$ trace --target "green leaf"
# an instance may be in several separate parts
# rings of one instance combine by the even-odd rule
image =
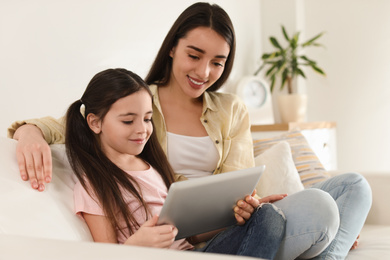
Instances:
[[[275,68],[277,68],[277,64],[276,63],[272,66],[270,66],[272,67],[267,70],[265,75],[268,76],[270,75]]]
[[[282,26],[282,31],[285,38],[289,43],[290,39],[286,31],[284,26],[282,24],[281,28]]]
[[[288,77],[288,70],[289,69],[285,68],[282,74],[282,77],[281,88],[283,88],[285,84]]]
[[[275,37],[270,37],[270,41],[274,47],[279,48],[280,50],[284,50],[283,49]]]
[[[308,62],[307,64],[302,64],[305,65],[310,65],[311,66],[316,64],[316,62],[312,60],[311,60],[305,56],[303,55],[301,56],[300,57],[300,58]]]
[[[315,44],[313,43],[325,33],[323,32],[319,34],[310,39],[301,45],[304,47],[309,46]]]
[[[298,45],[299,38],[300,32],[296,32],[298,33],[295,33],[293,37],[290,41],[290,46],[294,49],[296,49]]]
[[[271,53],[266,53],[262,55],[261,59],[265,60],[268,59],[269,59],[269,57],[273,54]]]
[[[300,75],[304,78],[306,78],[306,76],[302,70],[298,68],[297,71],[298,75]]]
[[[271,78],[271,79],[270,91],[272,92],[274,88],[275,82],[275,78],[274,74]]]
[[[324,71],[318,67],[314,65],[311,66],[313,70],[314,70],[320,74],[322,75],[326,75]]]

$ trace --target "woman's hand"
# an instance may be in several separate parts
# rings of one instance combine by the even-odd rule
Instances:
[[[29,180],[32,188],[41,191],[45,190],[45,183],[50,183],[52,176],[52,160],[50,147],[45,140],[39,128],[34,125],[25,124],[17,129],[14,135],[14,139],[18,140],[16,151],[16,155],[20,173],[22,179],[26,181]]]
[[[256,190],[254,190],[254,191],[250,196],[246,196],[244,200],[239,200],[234,208],[235,215],[237,222],[238,225],[244,225],[246,221],[250,219],[251,216],[258,206],[263,203],[272,203],[276,201],[280,200],[287,196],[287,194],[277,194],[268,196],[260,199],[254,198],[256,194]]]
[[[273,194],[275,195],[270,195],[260,199],[259,198],[259,202],[260,204],[265,203],[273,203],[282,199],[286,197],[288,195],[286,194]]]
[[[171,225],[164,225],[156,226],[158,220],[158,216],[153,216],[153,218],[147,221],[131,236],[126,240],[125,244],[129,245],[133,245],[150,247],[165,248],[169,248],[173,243],[178,232],[177,228]]]

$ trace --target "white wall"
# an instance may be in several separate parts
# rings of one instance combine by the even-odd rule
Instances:
[[[138,73],[141,77],[145,76],[166,34],[176,18],[186,7],[197,1],[181,0],[170,0],[166,1],[154,0],[139,1],[119,0],[70,0],[66,1],[52,0],[36,0],[32,1],[16,0],[0,0],[0,9],[0,136],[6,136],[6,129],[14,120],[40,117],[50,115],[56,117],[62,116],[71,102],[79,99],[89,81],[95,73],[110,67],[124,67]],[[234,0],[213,1],[222,6],[229,14],[235,26],[237,37],[237,51],[235,67],[226,89],[232,89],[235,82],[244,74],[248,73],[247,65],[256,63],[261,52],[260,41],[259,2],[255,0],[238,1]]]
[[[306,90],[309,97],[308,112],[308,121],[317,121],[328,120],[337,122],[338,162],[339,169],[347,171],[353,170],[364,171],[368,170],[385,171],[390,171],[390,80],[389,76],[390,68],[390,0],[297,0],[293,1],[277,0],[262,0],[262,28],[266,28],[263,32],[263,42],[270,34],[280,36],[279,24],[285,24],[290,31],[295,27],[301,29],[306,37],[311,37],[322,31],[326,31],[325,35],[320,39],[327,49],[313,49],[306,52],[323,67],[327,74],[325,79],[309,71],[307,73]],[[296,17],[294,13],[287,14],[283,6],[288,3],[290,10],[299,9],[304,15],[304,21],[299,21],[303,16]],[[269,47],[269,43],[262,43],[266,51]]]

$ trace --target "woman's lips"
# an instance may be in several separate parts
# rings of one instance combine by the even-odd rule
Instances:
[[[200,81],[196,80],[193,78],[189,76],[187,76],[190,84],[193,88],[199,89],[202,88],[205,83],[207,83],[207,81]]]

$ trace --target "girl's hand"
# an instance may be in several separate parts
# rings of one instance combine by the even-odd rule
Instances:
[[[156,226],[158,220],[158,216],[155,216],[147,221],[131,236],[127,240],[124,244],[131,245],[143,246],[147,247],[168,248],[172,245],[178,232],[177,228],[171,225],[166,225]]]
[[[250,219],[251,216],[258,206],[263,203],[272,203],[276,201],[280,200],[287,196],[287,194],[280,194],[272,195],[259,199],[253,198],[256,194],[256,190],[254,190],[254,191],[250,196],[246,196],[244,200],[239,200],[234,208],[235,215],[237,222],[238,225],[244,225],[246,221]]]
[[[45,188],[45,183],[49,183],[51,181],[52,171],[52,160],[50,147],[45,140],[39,128],[34,125],[27,124],[18,128],[14,135],[14,139],[18,140],[16,148],[16,156],[21,177],[24,181],[30,180],[31,187],[39,191],[43,191]]]

